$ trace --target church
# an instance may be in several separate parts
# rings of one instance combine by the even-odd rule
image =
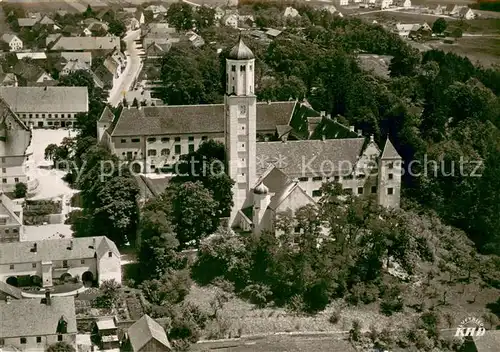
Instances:
[[[97,124],[98,139],[120,158],[136,164],[141,171],[146,173],[157,172],[164,167],[175,164],[179,156],[196,150],[200,144],[211,138],[225,143],[228,161],[228,175],[234,180],[233,193],[234,205],[228,222],[232,228],[259,233],[265,230],[273,231],[277,215],[284,212],[291,214],[297,209],[308,204],[315,204],[321,197],[321,185],[325,182],[334,181],[340,183],[345,191],[360,196],[375,196],[381,206],[398,209],[400,201],[401,177],[401,158],[388,138],[381,149],[372,137],[366,138],[352,127],[343,125],[323,112],[315,112],[308,104],[295,101],[279,102],[257,102],[254,77],[255,65],[255,56],[240,38],[239,42],[232,48],[226,61],[226,90],[223,104],[176,106],[150,106],[124,109],[116,119],[110,111],[105,110]]]

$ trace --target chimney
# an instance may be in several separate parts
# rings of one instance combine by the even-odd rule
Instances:
[[[51,306],[51,295],[49,290],[46,290],[45,293],[45,303],[47,306]]]
[[[6,298],[6,304],[10,304],[11,300],[11,296],[7,295]]]
[[[374,138],[373,134],[371,135],[370,136],[370,142],[374,143],[372,142],[374,142]]]
[[[355,127],[354,126],[350,126],[349,128],[351,132],[354,132],[355,131]]]
[[[326,115],[326,111],[321,111],[320,114],[321,117],[325,117]]]
[[[362,131],[363,130],[359,129],[357,131],[358,136],[362,137],[360,136],[362,136]]]

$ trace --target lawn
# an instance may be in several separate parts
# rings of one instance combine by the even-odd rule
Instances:
[[[472,63],[479,63],[479,64],[487,67],[500,64],[500,36],[498,37],[464,37],[459,39],[456,44],[451,45],[441,43],[443,42],[433,43],[431,46],[436,49],[442,50],[448,52],[452,52],[456,54],[468,57]]]

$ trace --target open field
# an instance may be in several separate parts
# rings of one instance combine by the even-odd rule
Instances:
[[[456,44],[450,45],[436,42],[431,45],[433,48],[455,53],[459,55],[467,56],[473,63],[478,63],[484,66],[500,65],[500,37],[463,37],[458,40]]]

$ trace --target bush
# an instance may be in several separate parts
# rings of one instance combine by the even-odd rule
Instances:
[[[253,284],[248,286],[241,292],[242,296],[250,300],[251,303],[255,304],[260,307],[264,307],[271,297],[272,293],[271,289],[267,285]]]
[[[439,321],[439,317],[435,312],[429,311],[430,312],[423,313],[420,317],[420,326],[422,329],[426,330],[429,337],[437,337],[439,333],[438,327]]]
[[[361,324],[359,320],[354,320],[352,323],[352,327],[350,331],[349,332],[349,339],[352,341],[359,341],[359,339],[361,335]]]
[[[25,198],[27,194],[28,187],[27,187],[26,183],[16,183],[15,185],[14,194],[15,198]]]
[[[332,324],[336,324],[340,321],[341,317],[341,311],[342,310],[338,309],[334,311],[329,318],[329,322]]]
[[[379,295],[379,290],[377,286],[373,284],[369,283],[369,284],[360,283],[355,285],[351,289],[351,293],[348,295],[347,300],[350,304],[357,305],[360,301],[365,304],[368,304],[376,301]]]
[[[383,314],[389,316],[396,312],[401,312],[403,309],[403,303],[401,299],[395,298],[390,298],[388,299],[383,299],[381,303],[380,304],[380,309]]]
[[[191,284],[191,282],[188,271],[184,270],[179,271],[169,270],[159,279],[149,280],[145,281],[139,286],[148,301],[154,304],[161,305],[168,303],[173,304],[181,302],[189,292]]]

